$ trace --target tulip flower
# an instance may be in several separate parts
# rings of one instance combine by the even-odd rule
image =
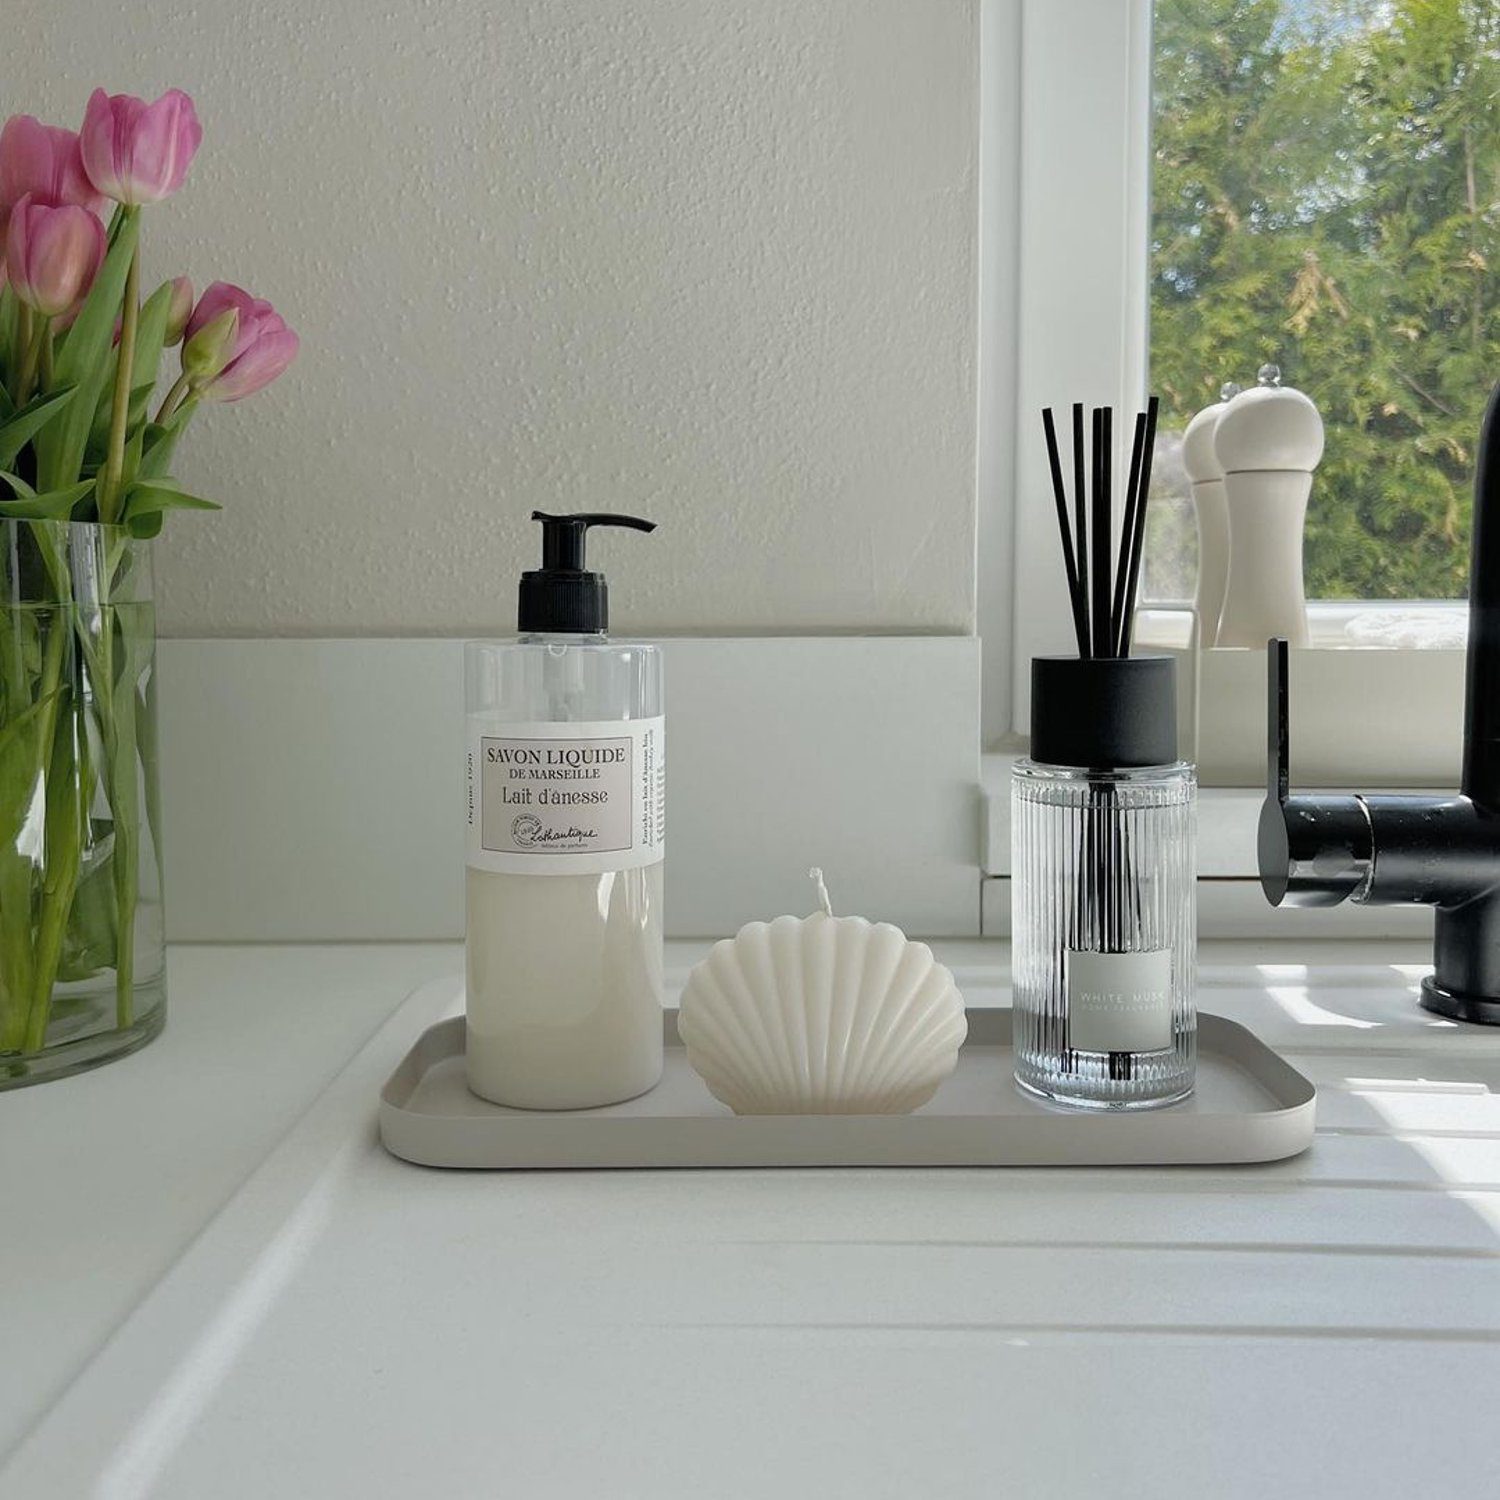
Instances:
[[[205,291],[187,324],[182,356],[184,376],[201,399],[225,402],[237,401],[262,389],[285,370],[297,353],[300,342],[267,300],[259,299],[228,283],[216,282]]]
[[[173,194],[181,185],[203,135],[191,98],[180,90],[169,90],[151,105],[131,95],[109,95],[97,88],[88,100],[80,140],[82,163],[93,186],[104,196],[129,206],[159,201]]]
[[[87,209],[73,205],[56,207],[34,202],[27,194],[14,205],[7,228],[6,257],[9,282],[19,300],[47,318],[71,312],[85,296],[103,260],[106,247],[105,232],[99,220]]]
[[[33,203],[54,207],[70,205],[98,212],[105,201],[95,189],[84,171],[78,135],[64,128],[44,125],[30,115],[12,116],[0,130],[0,233],[7,227],[11,210],[20,199],[29,195]]]
[[[186,327],[194,306],[192,282],[185,276],[178,276],[172,280],[172,290],[163,345],[169,347],[178,343],[184,338]]]

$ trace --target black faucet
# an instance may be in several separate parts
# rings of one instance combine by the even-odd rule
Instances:
[[[1462,774],[1458,794],[1289,795],[1287,641],[1268,642],[1268,787],[1259,822],[1258,849],[1261,885],[1271,905],[1332,906],[1347,898],[1362,904],[1423,904],[1435,907],[1435,971],[1421,982],[1423,1008],[1459,1020],[1500,1026],[1500,388],[1497,384],[1486,408],[1478,451],[1473,522]]]

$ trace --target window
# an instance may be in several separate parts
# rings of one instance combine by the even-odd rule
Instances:
[[[1070,647],[1039,413],[1043,406],[1079,400],[1136,410],[1150,384],[1166,403],[1148,531],[1147,598],[1179,601],[1193,595],[1196,545],[1176,435],[1226,378],[1248,384],[1268,361],[1319,402],[1329,437],[1307,522],[1306,577],[1313,610],[1315,643],[1382,645],[1387,666],[1367,655],[1352,675],[1334,661],[1318,670],[1360,685],[1359,713],[1397,702],[1409,681],[1408,646],[1454,643],[1466,584],[1473,462],[1481,411],[1500,364],[1500,0],[986,0],[1002,16],[1019,5],[1015,327],[1013,468],[984,515],[1000,514],[1014,559],[1003,657],[984,627],[990,676],[986,723],[1025,731],[1030,657]],[[1460,651],[1434,663],[1442,740],[1428,757],[1382,769],[1392,784],[1450,776],[1458,738]],[[1325,726],[1304,714],[1298,743],[1335,739],[1332,706]],[[1391,600],[1430,600],[1425,618],[1391,620]],[[1218,713],[1208,675],[1194,689],[1199,712]]]
[[[1155,0],[1153,34],[1149,346],[1150,385],[1163,396],[1164,418],[1146,566],[1147,598],[1180,599],[1192,594],[1196,546],[1189,493],[1177,456],[1182,426],[1228,380],[1249,385],[1267,360],[1319,402],[1328,440],[1308,509],[1303,570],[1309,599],[1459,599],[1466,593],[1475,439],[1487,393],[1500,369],[1500,22],[1497,0]]]

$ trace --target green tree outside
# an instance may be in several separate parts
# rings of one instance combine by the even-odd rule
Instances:
[[[1327,430],[1327,451],[1314,483],[1306,531],[1305,568],[1309,598],[1461,598],[1466,592],[1475,441],[1485,401],[1500,372],[1500,307],[1493,269],[1500,263],[1500,0],[1157,0],[1151,256],[1151,385],[1163,397],[1163,425],[1177,430],[1230,379],[1250,385],[1260,364],[1272,362],[1319,404]],[[1158,548],[1174,545],[1169,513],[1154,526]]]

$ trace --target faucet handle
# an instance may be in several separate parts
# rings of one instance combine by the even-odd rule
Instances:
[[[1267,643],[1267,800],[1285,804],[1289,794],[1289,716],[1288,641],[1284,638],[1270,638]]]
[[[1335,905],[1367,888],[1371,868],[1372,840],[1368,813],[1362,799],[1348,794],[1292,795],[1289,788],[1289,648],[1285,638],[1271,638],[1267,644],[1267,786],[1258,826],[1258,865],[1263,892],[1271,904],[1310,907]]]

